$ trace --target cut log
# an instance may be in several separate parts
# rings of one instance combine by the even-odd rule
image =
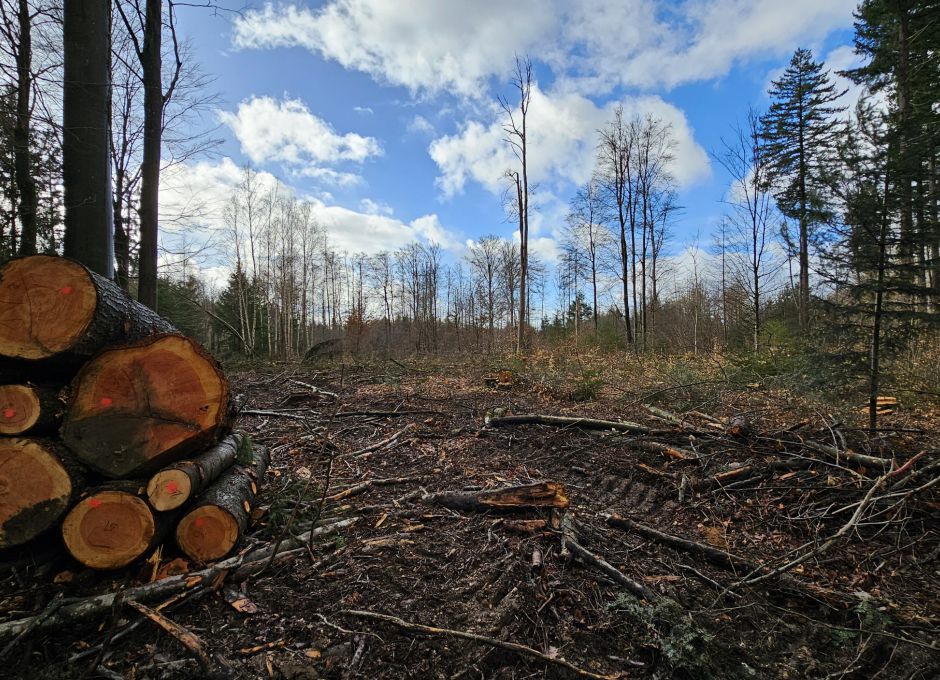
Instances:
[[[522,509],[543,507],[548,508],[567,508],[569,504],[564,485],[557,482],[548,481],[528,485],[509,487],[500,489],[471,492],[447,492],[424,495],[422,501],[461,511],[472,511],[483,512],[493,510]]]
[[[162,540],[170,526],[170,519],[164,513],[158,517],[141,497],[142,485],[131,481],[123,481],[92,489],[85,494],[66,516],[62,525],[62,534],[68,552],[84,565],[96,569],[116,569],[130,564]]]
[[[129,345],[105,350],[84,366],[72,383],[72,395],[62,429],[62,439],[79,459],[98,472],[112,478],[129,478],[149,473],[213,442],[227,422],[228,386],[217,362],[192,340],[178,335],[160,335]]]
[[[131,341],[159,332],[174,332],[173,326],[150,309],[132,299],[113,283],[72,260],[55,256],[38,255],[10,261],[0,269],[0,356],[34,360],[54,358],[83,362],[102,348],[113,344]]]
[[[250,524],[250,517],[259,485],[265,475],[270,459],[268,448],[256,445],[253,451],[254,459],[252,465],[246,467],[235,465],[227,471],[197,499],[196,506],[184,516],[177,527],[176,534],[177,544],[192,560],[206,562],[223,557],[232,551]]]
[[[147,487],[147,497],[152,507],[160,512],[176,509],[197,496],[234,464],[239,449],[247,438],[241,434],[233,434],[193,459],[179,462],[159,471],[150,478]]]
[[[10,436],[31,433],[39,433],[53,429],[61,418],[65,404],[59,399],[57,390],[49,387],[42,387],[26,384],[11,384],[9,385],[0,385],[0,435]]]
[[[80,476],[68,461],[67,453],[49,441],[21,438],[0,439],[0,549],[20,545],[34,538],[53,526],[67,509],[75,487],[80,482]]]

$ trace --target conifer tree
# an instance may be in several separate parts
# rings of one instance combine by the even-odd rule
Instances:
[[[809,321],[809,241],[812,228],[831,219],[829,192],[833,179],[831,170],[834,166],[836,140],[841,124],[836,115],[845,109],[834,104],[845,92],[838,90],[821,64],[814,61],[810,50],[800,48],[796,50],[787,69],[779,80],[773,81],[769,94],[772,100],[769,110],[761,120],[762,134],[766,141],[770,177],[779,209],[787,217],[797,221],[799,232],[798,246],[799,266],[799,319],[801,328],[807,329]]]

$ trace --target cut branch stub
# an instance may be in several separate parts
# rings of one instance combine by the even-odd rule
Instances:
[[[254,449],[254,458],[251,467],[233,466],[199,497],[194,508],[184,516],[177,527],[176,534],[177,544],[192,560],[203,562],[211,561],[225,556],[233,549],[250,524],[250,515],[258,488],[266,472],[270,459],[269,451],[264,447],[257,445]]]
[[[38,255],[14,260],[0,268],[0,356],[32,360],[55,358],[73,361],[87,359],[103,347],[144,337],[156,332],[170,332],[175,330],[171,324],[143,305],[131,299],[112,282],[96,274],[77,262],[62,257]]]
[[[0,549],[23,544],[50,528],[67,509],[73,490],[73,479],[52,443],[34,439],[13,438],[0,440]]]
[[[233,434],[193,459],[178,462],[154,474],[150,479],[147,486],[147,497],[152,507],[158,511],[166,511],[176,509],[195,497],[225,472],[235,462],[238,450],[245,438],[243,434]]]
[[[25,384],[0,385],[0,435],[16,435],[52,429],[60,418],[64,409],[63,403],[58,399],[56,391],[51,388],[43,388]]]
[[[180,459],[214,440],[227,418],[228,385],[217,363],[191,339],[177,335],[162,335],[146,339],[135,344],[106,350],[85,365],[72,383],[72,396],[62,429],[62,439],[79,459],[98,472],[113,478],[135,477]]]
[[[90,491],[68,514],[62,524],[62,534],[67,549],[71,555],[86,566],[96,569],[116,569],[127,565],[142,555],[158,540],[159,528],[153,513],[144,500],[138,496],[139,486],[131,481]]]

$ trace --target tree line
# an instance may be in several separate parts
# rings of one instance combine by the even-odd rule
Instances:
[[[783,74],[771,83],[767,110],[743,112],[711,154],[730,179],[722,221],[710,231],[710,241],[678,252],[670,242],[681,209],[673,165],[677,140],[665,121],[616,109],[597,133],[595,172],[571,199],[557,263],[552,269],[529,248],[530,211],[539,197],[529,173],[533,68],[527,57],[516,58],[510,81],[513,98],[499,98],[512,165],[505,169],[507,221],[516,222],[516,236],[476,238],[455,261],[434,243],[414,243],[378,254],[344,253],[332,246],[311,205],[246,169],[224,212],[224,246],[232,274],[221,290],[209,290],[189,268],[157,281],[157,210],[161,169],[205,153],[216,142],[199,127],[200,116],[213,104],[210,83],[176,33],[176,3],[157,0],[114,0],[108,26],[109,120],[107,142],[113,232],[105,254],[118,282],[148,304],[174,312],[215,347],[250,356],[289,357],[304,354],[315,342],[341,337],[353,351],[513,350],[522,354],[538,339],[569,338],[642,352],[732,349],[759,351],[783,336],[819,347],[820,338],[866,372],[873,395],[885,350],[894,350],[935,323],[940,291],[940,235],[937,180],[940,22],[936,0],[863,0],[855,12],[854,47],[862,65],[841,73],[864,90],[858,104],[850,109],[831,72],[806,49],[797,49]],[[39,252],[70,252],[63,226],[76,180],[63,182],[64,113],[69,115],[68,6],[54,0],[0,0],[0,258]]]

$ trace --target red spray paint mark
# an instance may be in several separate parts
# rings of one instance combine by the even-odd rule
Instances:
[[[5,418],[10,419],[14,418],[16,415],[16,411],[12,408],[8,408],[4,410],[3,414]]]
[[[89,499],[88,504],[91,508],[97,508],[101,506],[102,505],[102,501],[96,498],[93,498]]]
[[[195,518],[194,523],[196,527],[202,527],[205,522],[204,518],[200,517],[196,517],[198,518]]]
[[[113,401],[110,397],[102,397],[100,401],[101,406],[106,407],[108,407],[112,405]]]
[[[63,295],[67,295],[72,294],[73,290],[72,286],[70,286],[66,285],[59,289],[59,293]]]
[[[166,485],[165,489],[168,494],[177,494],[179,490],[178,484],[174,481],[169,481]]]

